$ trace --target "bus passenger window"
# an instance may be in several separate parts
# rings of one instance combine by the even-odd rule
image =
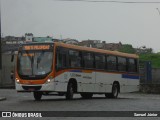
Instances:
[[[116,60],[116,56],[107,56],[107,70],[112,71],[116,71],[117,69],[117,67],[116,62],[117,64]]]
[[[73,50],[69,50],[69,65],[72,69],[73,68],[81,67],[81,55],[79,51]]]
[[[65,68],[67,66],[66,63],[66,54],[62,53],[57,53],[57,69]]]
[[[121,71],[126,71],[126,64],[127,66],[126,62],[126,58],[122,57],[118,57],[118,70]]]
[[[95,65],[96,69],[105,69],[105,56],[103,55],[95,55]]]
[[[129,59],[128,72],[137,72],[137,61],[134,59],[129,58],[131,59]]]
[[[94,60],[93,53],[89,53],[85,52],[83,55],[84,63],[84,67],[87,68],[94,68]]]

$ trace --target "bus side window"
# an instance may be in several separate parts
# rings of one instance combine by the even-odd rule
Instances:
[[[82,63],[81,60],[81,55],[79,51],[73,50],[69,50],[69,66],[72,68],[78,68],[82,66],[81,63]]]
[[[105,69],[105,56],[100,54],[95,54],[95,68],[98,69]]]
[[[57,51],[56,60],[56,70],[60,70],[67,67],[67,52],[65,51],[66,52],[62,51]]]
[[[65,58],[66,57],[62,55],[64,54],[58,53],[57,56],[57,67],[58,69],[62,68],[63,65],[64,67],[63,62]]]
[[[128,64],[129,62],[128,68],[128,72],[137,72],[137,63],[136,59],[134,59],[130,58]]]
[[[83,55],[84,63],[84,67],[88,69],[88,68],[91,69],[89,68],[94,68],[94,58],[93,53],[88,52],[84,52]]]
[[[107,58],[107,70],[112,71],[116,71],[117,69],[117,61],[116,56],[114,56],[108,55]]]
[[[118,70],[124,72],[125,72],[127,67],[126,68],[127,64],[126,58],[122,57],[118,57]]]

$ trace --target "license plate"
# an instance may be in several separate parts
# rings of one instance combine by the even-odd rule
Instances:
[[[32,88],[27,89],[30,91],[34,91],[36,89]]]

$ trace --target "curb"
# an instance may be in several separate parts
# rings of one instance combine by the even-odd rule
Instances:
[[[0,101],[6,100],[6,97],[0,97]]]

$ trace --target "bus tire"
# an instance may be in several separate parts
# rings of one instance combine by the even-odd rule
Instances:
[[[74,91],[73,83],[72,82],[68,83],[68,84],[66,96],[66,99],[69,100],[73,99]]]
[[[92,93],[80,93],[81,97],[85,99],[91,99],[93,95]]]
[[[112,87],[112,92],[111,93],[107,93],[104,95],[108,98],[117,98],[119,93],[119,87],[117,83],[114,83]]]
[[[42,92],[36,91],[38,92],[33,92],[34,98],[36,101],[37,101],[41,100],[42,94]]]
[[[105,97],[107,98],[111,98],[111,93],[105,93]]]

